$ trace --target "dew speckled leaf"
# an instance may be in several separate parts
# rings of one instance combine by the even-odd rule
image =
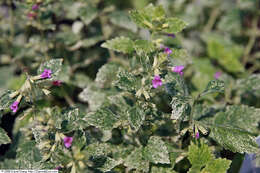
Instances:
[[[134,51],[134,43],[130,38],[124,37],[119,37],[109,40],[106,41],[106,42],[101,45],[101,47],[109,49],[120,52],[125,53],[130,53]]]
[[[161,138],[156,136],[152,136],[148,141],[148,143],[144,150],[144,154],[145,158],[151,162],[155,163],[155,164],[159,163],[166,164],[170,164],[169,155],[166,144],[164,142]]]
[[[91,112],[86,115],[84,119],[91,125],[95,126],[104,130],[111,130],[117,126],[117,122],[119,121],[119,117],[110,110],[107,108],[101,108],[95,112]]]
[[[117,75],[117,79],[114,83],[117,87],[123,90],[129,91],[133,91],[137,89],[138,79],[133,75],[125,70],[121,69],[122,70],[119,70]]]
[[[226,107],[225,111],[222,111],[216,114],[215,117],[215,124],[218,124],[230,126],[243,129],[249,132],[254,133],[258,133],[258,124],[260,121],[260,109],[255,108],[244,105],[234,105]]]
[[[108,155],[111,151],[110,150],[110,146],[108,144],[104,143],[95,143],[88,145],[86,148],[86,153],[88,157],[92,157],[90,156],[97,157],[104,156]]]
[[[124,161],[120,160],[115,160],[109,157],[107,157],[105,162],[104,165],[99,169],[103,172],[107,172],[110,171],[115,167],[118,165],[119,165]]]
[[[211,129],[210,133],[210,137],[214,139],[217,142],[223,147],[226,149],[233,151],[231,152],[235,152],[244,153],[244,152],[251,153],[256,153],[258,150],[258,146],[256,142],[255,137],[251,134],[247,132],[247,131],[232,127],[220,125],[211,125],[210,128]]]
[[[106,64],[102,66],[99,70],[96,76],[95,82],[97,83],[98,87],[103,88],[107,88],[111,87],[112,83],[115,79],[115,77],[119,68],[116,64]]]
[[[132,128],[135,130],[133,131],[138,131],[138,130],[141,126],[142,125],[144,120],[145,120],[145,114],[143,110],[142,109],[142,108],[136,106],[134,107],[133,107],[129,110],[127,112],[128,119]]]
[[[143,156],[143,148],[141,147],[139,148],[137,148],[129,154],[127,158],[125,159],[124,164],[126,166],[130,169],[135,169],[140,171],[147,172],[149,171],[149,163]]]
[[[189,116],[191,109],[190,105],[188,101],[189,100],[184,98],[178,97],[173,97],[171,103],[170,103],[172,107],[172,110],[171,119],[178,120],[184,120]]]
[[[202,93],[201,96],[203,96],[207,94],[214,93],[216,92],[223,93],[225,89],[224,81],[218,80],[213,80],[209,82],[206,88]]]
[[[79,9],[79,14],[81,15],[79,15],[81,19],[85,25],[89,25],[98,15],[98,11],[95,7],[91,6],[88,5],[88,6]]]

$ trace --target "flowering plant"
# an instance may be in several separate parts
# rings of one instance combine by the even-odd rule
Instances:
[[[130,18],[138,27],[149,31],[149,38],[141,39],[135,35],[131,37],[121,36],[106,41],[100,46],[109,50],[110,60],[99,69],[94,80],[79,75],[75,76],[70,76],[75,69],[79,68],[83,64],[73,64],[71,69],[68,64],[62,64],[64,60],[56,58],[52,59],[48,58],[38,66],[37,76],[35,71],[26,72],[26,77],[21,87],[3,92],[0,99],[0,112],[18,115],[14,130],[17,135],[12,141],[4,130],[0,127],[0,144],[12,143],[14,151],[10,151],[9,155],[15,155],[15,159],[5,159],[0,165],[4,168],[25,168],[58,169],[63,172],[79,173],[88,172],[146,172],[157,173],[189,171],[190,173],[195,172],[225,173],[231,165],[231,160],[221,157],[221,150],[228,150],[234,153],[258,153],[258,147],[255,141],[255,137],[258,131],[258,125],[255,120],[260,110],[246,105],[226,103],[226,96],[222,93],[230,93],[224,86],[231,83],[226,75],[219,73],[215,74],[202,91],[193,94],[188,79],[192,62],[186,50],[179,45],[172,47],[163,41],[166,39],[174,39],[188,26],[186,22],[176,17],[167,17],[163,7],[150,4],[143,9],[130,11]],[[50,0],[36,5],[30,4],[29,12],[44,16],[44,8],[48,8]],[[69,51],[77,50],[87,45],[83,40],[75,41],[72,35],[71,43],[66,43]],[[70,88],[80,88],[78,98],[79,104],[75,104],[67,92]],[[69,105],[53,104],[50,92],[58,97],[59,95],[67,101]],[[243,83],[253,83],[260,78],[254,75],[236,82],[244,86]],[[251,85],[252,89],[240,87],[239,92],[250,91],[257,94],[255,87]],[[89,14],[92,18],[97,17],[97,11]],[[82,16],[85,25],[89,24],[87,18]],[[74,27],[82,28],[78,22]]]

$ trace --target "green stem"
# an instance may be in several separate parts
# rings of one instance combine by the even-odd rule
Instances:
[[[258,28],[257,24],[258,22],[258,16],[254,18],[252,22],[253,32],[255,34],[250,35],[250,37],[247,45],[244,52],[243,59],[243,64],[246,65],[248,61],[249,55],[253,47],[257,37],[256,35]]]
[[[213,27],[216,21],[216,20],[220,13],[220,11],[219,7],[215,8],[214,8],[210,15],[209,19],[206,25],[203,30],[205,31],[203,32],[207,32],[211,31],[211,30]]]

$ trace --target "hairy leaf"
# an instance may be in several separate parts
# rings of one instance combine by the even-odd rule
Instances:
[[[134,50],[134,42],[130,39],[126,37],[118,37],[116,38],[115,38],[111,40],[109,40],[102,44],[101,47],[113,50],[124,53],[132,53]]]
[[[191,109],[190,105],[188,101],[189,100],[184,98],[178,97],[173,97],[171,103],[170,103],[172,107],[172,110],[171,119],[178,120],[185,120],[185,118],[187,118],[190,113]]]
[[[231,161],[230,160],[222,159],[214,159],[216,160],[212,160],[208,162],[206,166],[201,172],[202,173],[226,173],[229,168],[229,167],[231,163]]]
[[[235,88],[238,89],[239,92],[246,92],[251,93],[258,97],[260,97],[260,74],[253,74],[248,77],[243,79],[241,79],[237,80],[237,82]]]
[[[232,127],[221,125],[211,125],[210,130],[211,128],[210,136],[222,146],[226,149],[230,150],[233,152],[245,153],[243,152],[251,153],[256,153],[258,150],[258,146],[255,141],[255,137],[251,134],[247,132],[247,131]]]
[[[138,130],[141,126],[142,125],[144,120],[145,120],[145,114],[144,112],[140,107],[136,106],[134,107],[133,107],[127,111],[127,113],[128,119],[132,128],[136,131],[138,131]]]
[[[143,148],[141,147],[139,148],[137,148],[133,151],[131,153],[125,160],[124,164],[130,169],[135,169],[140,171],[147,172],[149,171],[149,163],[143,156]]]
[[[201,96],[203,96],[207,94],[218,92],[223,93],[225,88],[224,87],[224,82],[220,80],[213,80],[209,82],[206,88],[202,93]]]
[[[168,164],[170,163],[168,149],[167,151],[167,147],[160,137],[155,136],[151,136],[149,140],[147,145],[144,150],[144,154],[145,158],[151,162],[156,163],[154,164],[161,163]]]
[[[106,64],[102,66],[99,70],[96,76],[95,82],[97,83],[98,87],[103,88],[107,88],[111,87],[112,83],[115,79],[115,77],[119,68],[118,65],[114,64]]]
[[[95,126],[104,130],[111,130],[118,125],[116,124],[119,119],[118,119],[117,115],[115,115],[112,111],[107,108],[101,108],[95,112],[91,112],[86,115],[84,119],[85,119],[86,123],[87,122],[91,125]]]

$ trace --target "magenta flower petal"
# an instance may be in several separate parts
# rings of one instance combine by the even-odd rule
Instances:
[[[55,86],[61,86],[61,81],[60,80],[56,80],[51,83]]]
[[[184,67],[185,66],[174,66],[176,67],[172,67],[172,71],[176,73],[180,73],[178,74],[183,75],[182,69],[183,71]]]
[[[64,140],[64,144],[66,148],[69,148],[71,146],[73,139],[73,137],[65,137]]]
[[[52,71],[49,69],[44,69],[44,70],[41,75],[42,80],[43,79],[47,78],[51,78],[52,76],[51,77]]]
[[[168,54],[169,56],[172,52],[172,50],[170,48],[166,47],[164,49],[164,53]]]
[[[32,7],[32,10],[36,10],[35,11],[39,9],[39,5],[38,4],[34,4]]]
[[[199,137],[199,132],[197,132],[195,136],[196,139],[199,139],[200,135]]]
[[[20,102],[17,101],[13,102],[11,106],[10,105],[10,109],[13,110],[11,111],[15,113],[16,111],[17,113],[19,103]]]
[[[221,76],[221,72],[216,72],[214,76],[215,79],[217,79]]]
[[[158,88],[157,87],[162,85],[162,82],[159,75],[154,76],[154,79],[152,80],[152,84],[154,88]]]
[[[54,169],[57,170],[58,170],[62,168],[61,166],[58,166]]]
[[[168,33],[167,36],[174,38],[176,37],[175,34],[171,33]]]

